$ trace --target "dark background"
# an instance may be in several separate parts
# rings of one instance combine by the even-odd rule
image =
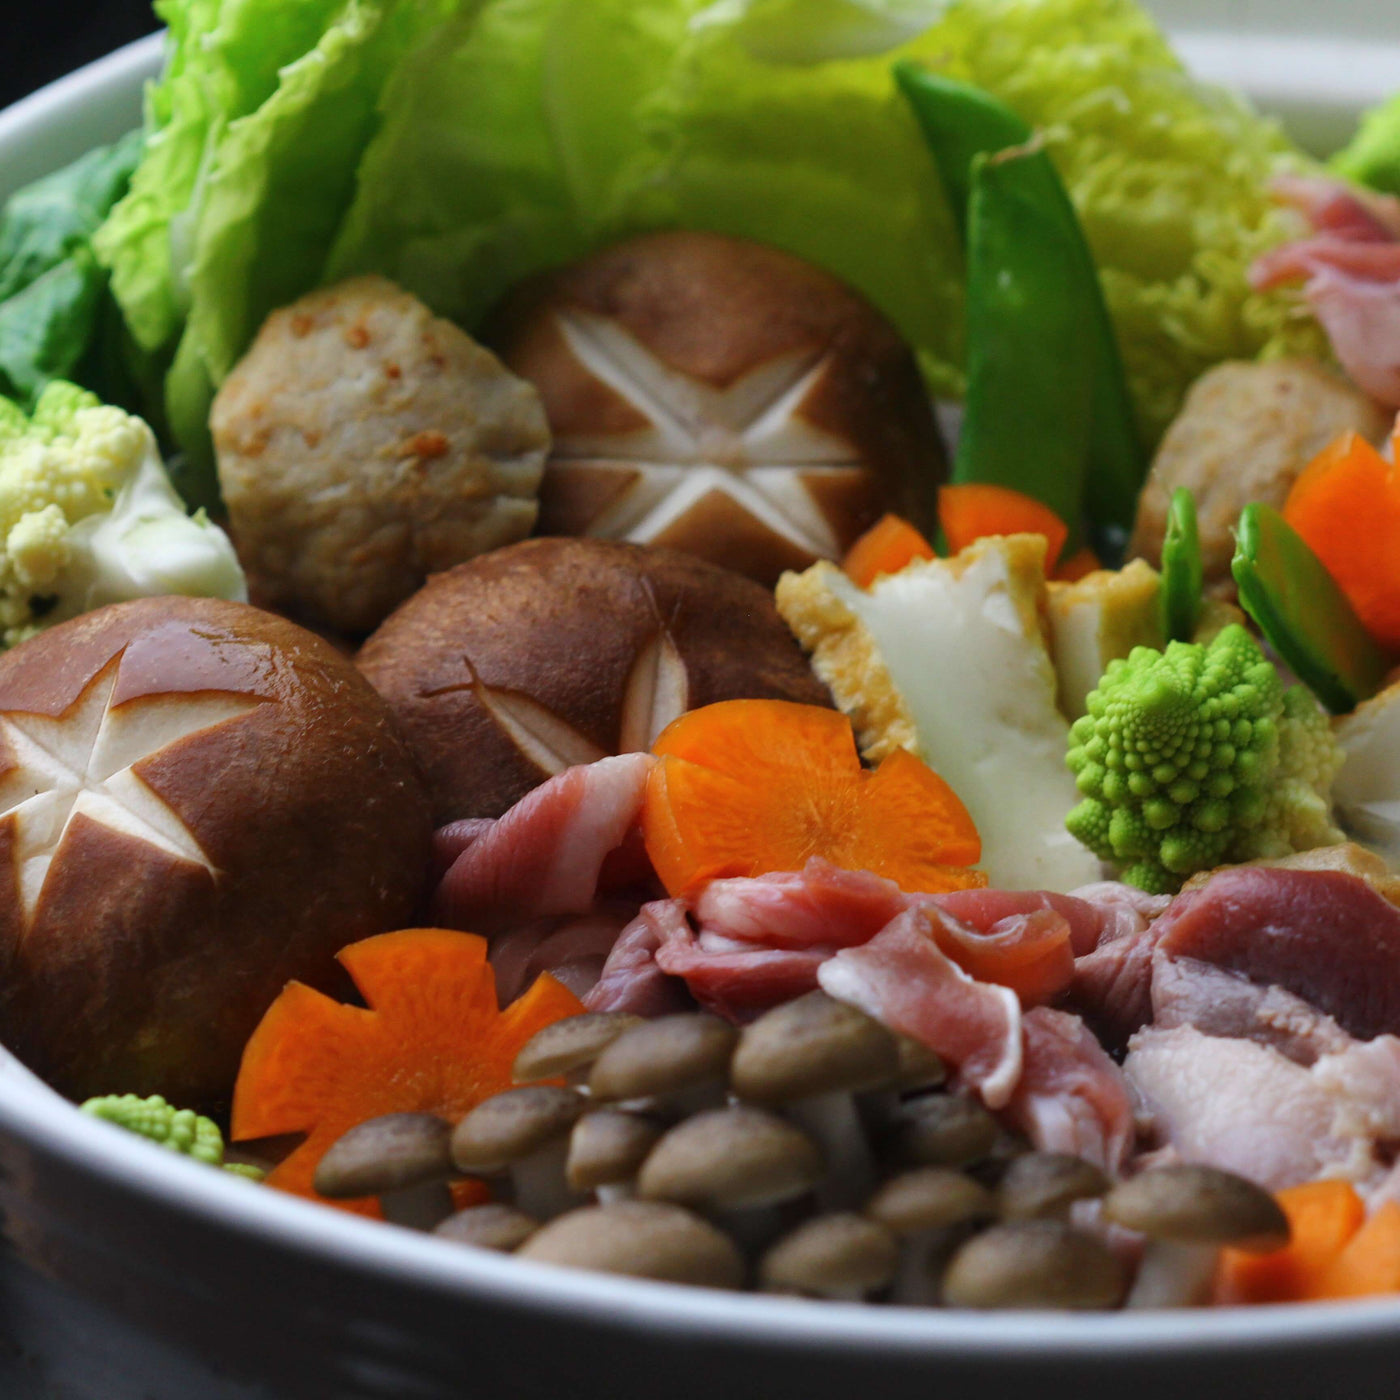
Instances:
[[[15,101],[56,78],[132,40],[154,31],[160,26],[148,0],[23,0],[25,15],[17,29],[8,24],[6,38],[0,46],[0,108]]]

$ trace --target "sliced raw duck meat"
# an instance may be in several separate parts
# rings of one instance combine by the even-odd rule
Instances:
[[[989,1108],[1004,1108],[1009,1101],[1022,1070],[1020,1002],[1009,989],[975,981],[942,952],[933,935],[928,911],[915,907],[904,912],[863,946],[844,949],[821,964],[817,974],[819,984],[831,997],[857,1007],[894,1030],[921,1042],[957,1068],[960,1082],[980,1095]]]
[[[959,906],[982,920],[983,926],[973,926],[948,908],[950,896],[935,897],[923,905],[929,915],[931,930],[942,951],[972,978],[1010,988],[1027,1007],[1044,1003],[1060,995],[1073,981],[1075,969],[1071,919],[1047,902],[1064,896],[977,891],[969,893],[981,900],[990,893],[991,897],[979,906],[963,900]]]
[[[1036,1150],[1076,1155],[1118,1174],[1132,1152],[1135,1139],[1134,1101],[1122,1072],[1079,1017],[1040,1006],[1026,1013],[1022,1020],[1023,1070],[1005,1114],[1012,1125],[1026,1134]]]
[[[1169,897],[1149,895],[1119,882],[1101,882],[1076,889],[1071,897],[1092,908],[1099,923],[1096,943],[1087,949],[1077,940],[1075,978],[1067,1000],[1070,1007],[1084,1016],[1106,1044],[1116,1048],[1124,1045],[1130,1035],[1151,1019],[1152,954],[1157,938],[1155,924],[1173,903]]]
[[[596,984],[621,933],[634,920],[635,904],[623,904],[610,909],[604,906],[584,915],[544,919],[509,931],[493,940],[488,956],[494,970],[498,1002],[503,1008],[522,995],[542,972],[549,972],[582,1000]]]
[[[434,917],[444,925],[491,936],[537,919],[590,912],[594,905],[609,858],[625,844],[639,817],[648,772],[655,760],[648,754],[627,754],[567,769],[530,793],[498,819],[488,824],[474,821],[443,829],[437,842],[440,861],[450,852],[455,831],[462,846],[441,879],[434,900]]]
[[[1322,1055],[1344,1050],[1355,1042],[1335,1021],[1283,987],[1259,985],[1236,973],[1191,959],[1161,959],[1155,964],[1152,986],[1153,1027],[1163,1029],[1189,1025],[1210,1036],[1249,1039],[1274,1049],[1301,1065],[1310,1066]]]
[[[1309,217],[1314,235],[1274,250],[1259,258],[1250,270],[1251,285],[1260,290],[1302,280],[1304,297],[1328,333],[1338,359],[1358,386],[1386,405],[1400,408],[1400,201],[1364,193],[1340,181],[1295,178],[1276,182],[1275,193]]]
[[[1272,1190],[1325,1176],[1348,1178],[1364,1188],[1377,1188],[1389,1175],[1395,1113],[1400,1102],[1400,1062],[1385,1041],[1322,1057],[1309,1069],[1252,1040],[1211,1037],[1185,1026],[1168,1030],[1148,1029],[1133,1037],[1123,1070],[1163,1143],[1183,1159],[1235,1171]]]
[[[682,941],[692,936],[684,903],[678,900],[657,900],[643,906],[635,919],[619,933],[594,986],[582,998],[588,1011],[619,1011],[651,1017],[694,1007],[684,982],[664,972],[657,963],[657,952],[667,940]]]
[[[845,871],[821,859],[811,859],[802,871],[773,873],[756,877],[713,880],[699,895],[693,908],[697,920],[706,931],[741,942],[755,943],[774,949],[837,948],[865,943],[909,905],[911,898],[891,881],[869,873]]]
[[[1179,898],[1153,928],[1156,958],[1189,958],[1237,973],[1255,983],[1279,986],[1330,1016],[1350,1035],[1366,1040],[1387,1032],[1400,1033],[1400,912],[1360,878],[1339,873],[1239,866],[1216,875],[1197,891]]]

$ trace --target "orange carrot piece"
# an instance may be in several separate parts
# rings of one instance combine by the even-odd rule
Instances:
[[[988,484],[964,483],[941,487],[939,493],[939,520],[950,552],[957,553],[980,538],[1018,534],[1040,534],[1047,539],[1046,575],[1052,574],[1069,535],[1068,527],[1055,512],[1034,498],[1006,487]]]
[[[843,565],[845,571],[859,587],[866,588],[880,575],[898,572],[915,559],[934,559],[935,552],[932,546],[912,524],[897,515],[887,514],[857,539],[846,555]]]
[[[1312,461],[1295,482],[1284,505],[1284,517],[1320,559],[1353,606],[1368,633],[1380,646],[1400,650],[1400,473],[1363,438],[1354,432],[1342,435]]]
[[[298,982],[290,982],[265,1015],[246,1046],[234,1093],[231,1134],[234,1141],[303,1133],[306,1139],[268,1175],[268,1184],[320,1201],[312,1186],[316,1166],[327,1149],[355,1124],[391,1112],[433,1112],[454,1122],[487,1097],[512,1086],[511,1067],[517,1050],[542,1026],[582,1011],[575,996],[546,973],[503,1012],[497,1009],[494,975],[486,958],[487,941],[474,935],[439,929],[411,929],[381,935],[348,946],[338,955],[368,1004],[368,1009],[343,1004]],[[376,1218],[380,1215],[377,1200],[323,1202]],[[453,1191],[460,1205],[486,1198],[486,1189],[466,1182]]]
[[[965,807],[946,783],[913,754],[898,749],[872,774],[861,768],[850,721],[836,711],[779,701],[739,700],[710,705],[686,714],[663,731],[653,749],[662,758],[649,775],[642,815],[643,840],[656,872],[672,896],[690,895],[712,879],[801,869],[811,857],[821,857],[842,868],[873,871],[910,892],[982,887],[986,876],[969,868],[980,856],[980,839]]]
[[[1277,1198],[1290,1224],[1292,1238],[1285,1248],[1262,1255],[1224,1249],[1216,1282],[1216,1301],[1223,1303],[1268,1303],[1301,1301],[1313,1295],[1312,1289],[1362,1226],[1365,1218],[1365,1205],[1351,1183],[1327,1179],[1278,1191]]]
[[[1342,1299],[1400,1293],[1400,1204],[1392,1201],[1381,1206],[1351,1238],[1341,1251],[1317,1278],[1308,1296],[1318,1299]]]
[[[1078,550],[1067,559],[1062,560],[1054,570],[1051,576],[1054,580],[1069,583],[1076,582],[1090,574],[1103,568],[1102,562],[1090,547],[1086,546]]]

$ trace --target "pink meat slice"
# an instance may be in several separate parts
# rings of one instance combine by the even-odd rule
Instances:
[[[1305,212],[1315,231],[1314,236],[1274,249],[1257,260],[1250,270],[1251,285],[1262,290],[1293,281],[1303,281],[1303,295],[1326,330],[1338,359],[1356,383],[1380,402],[1400,408],[1400,201],[1363,193],[1340,181],[1294,178],[1275,183],[1279,198]]]
[[[1378,1054],[1363,1046],[1320,1059],[1309,1069],[1273,1050],[1250,1040],[1212,1037],[1186,1026],[1165,1030],[1151,1028],[1134,1035],[1123,1070],[1162,1142],[1184,1160],[1207,1163],[1246,1175],[1272,1191],[1325,1176],[1349,1179],[1368,1190],[1379,1186],[1389,1173],[1388,1105],[1400,1104],[1400,1063],[1392,1065],[1387,1048]],[[1359,1049],[1367,1052],[1363,1060],[1352,1059]]]
[[[1008,1121],[1027,1135],[1037,1150],[1078,1155],[1116,1175],[1131,1156],[1135,1138],[1134,1104],[1125,1077],[1081,1018],[1042,1006],[1028,1012],[1022,1017],[1023,1069],[1006,1111]]]
[[[977,932],[984,934],[1004,934],[1031,916],[1051,912],[1063,919],[1068,930],[1071,951],[1076,956],[1089,953],[1097,946],[1113,916],[1089,901],[1075,896],[1041,891],[1007,891],[984,889],[951,892],[930,897],[931,902]]]
[[[1400,912],[1361,879],[1344,873],[1238,866],[1218,874],[1197,891],[1179,899],[1154,927],[1156,959],[1194,959],[1237,974],[1253,982],[1281,987],[1334,1019],[1347,1033],[1361,1040],[1400,1030]]]
[[[548,972],[582,999],[593,989],[620,934],[633,920],[636,906],[624,905],[611,908],[602,907],[583,915],[538,920],[493,938],[488,956],[494,972],[498,1002],[504,1007],[524,993],[542,972]]]
[[[730,939],[777,949],[837,948],[865,943],[912,902],[893,882],[867,872],[850,872],[814,858],[801,871],[772,873],[756,877],[713,880],[695,900],[694,915],[705,930]]]
[[[439,834],[439,858],[460,847],[439,883],[433,901],[433,918],[445,926],[469,930],[489,937],[541,919],[590,913],[599,896],[602,879],[615,852],[628,852],[631,834],[640,814],[647,774],[655,759],[646,754],[628,754],[565,770],[526,796],[500,818],[488,824],[464,822]]]
[[[942,952],[934,938],[928,912],[917,907],[904,911],[863,946],[843,949],[819,965],[818,983],[831,997],[859,1008],[894,1030],[921,1042],[957,1068],[961,1083],[978,1093],[990,1108],[1004,1108],[1009,1101],[1021,1072],[1021,1011],[1016,996],[1008,989],[974,981]]]
[[[597,982],[582,998],[588,1011],[616,1011],[651,1017],[694,1007],[684,982],[666,974],[657,964],[657,952],[669,938],[683,938],[691,934],[685,903],[678,900],[659,900],[644,904],[638,914],[618,935],[604,963]]]

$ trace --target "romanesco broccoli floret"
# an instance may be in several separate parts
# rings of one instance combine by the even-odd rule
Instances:
[[[175,1109],[160,1094],[148,1097],[126,1094],[91,1098],[81,1105],[83,1111],[134,1132],[170,1150],[216,1166],[222,1165],[224,1149],[222,1133],[212,1120],[187,1109]]]
[[[1067,760],[1083,798],[1066,819],[1069,831],[1102,858],[1123,864],[1123,880],[1154,893],[1173,893],[1188,875],[1228,863],[1289,854],[1343,839],[1331,822],[1329,788],[1342,759],[1325,716],[1302,686],[1286,690],[1256,641],[1241,625],[1230,625],[1207,645],[1173,642],[1162,652],[1141,646],[1111,665],[1088,701],[1088,713],[1072,726]]]
[[[141,420],[71,384],[55,381],[44,390],[30,418],[8,400],[0,399],[0,644],[12,646],[41,627],[110,602],[158,593],[188,593],[245,600],[246,586],[227,535],[201,517],[190,518],[167,476],[151,429]]]

